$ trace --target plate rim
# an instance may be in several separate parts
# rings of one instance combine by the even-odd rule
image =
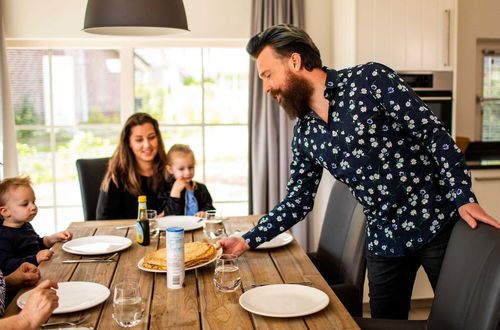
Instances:
[[[66,242],[61,247],[63,251],[73,254],[78,255],[96,255],[107,254],[116,252],[121,251],[126,249],[132,245],[132,241],[127,237],[115,235],[95,235],[93,236],[85,236],[76,238]],[[80,239],[83,239],[94,238],[97,237],[111,237],[123,239],[123,246],[109,251],[104,252],[98,251],[100,252],[86,252],[78,251],[71,249],[72,248],[67,246],[70,245],[76,241]]]
[[[185,271],[193,270],[204,266],[214,262],[217,258],[219,258],[222,253],[222,248],[218,249],[216,249],[216,255],[210,260],[202,264],[187,268],[185,268]],[[167,270],[158,270],[148,269],[142,266],[144,260],[144,256],[138,261],[137,266],[138,268],[143,271],[155,273],[167,273]]]
[[[57,310],[61,307],[57,307],[51,314],[62,314],[69,313],[86,310],[96,306],[106,301],[109,297],[111,292],[109,288],[102,284],[96,282],[84,281],[67,281],[65,282],[58,282],[58,286],[59,285],[63,284],[64,286],[70,283],[70,285],[83,284],[87,285],[91,284],[92,286],[99,287],[106,290],[106,294],[101,298],[89,304],[84,307],[76,307],[59,310]],[[21,304],[21,299],[25,300],[24,302],[27,300],[33,289],[27,291],[20,295],[16,301],[17,306],[22,310],[25,303]]]
[[[286,232],[283,232],[276,236],[275,238],[281,235],[285,235],[284,236],[288,235],[290,239],[288,242],[277,243],[273,245],[269,246],[262,246],[265,244],[271,241],[268,241],[263,243],[257,247],[255,248],[258,249],[271,249],[280,247],[285,246],[291,243],[294,239],[293,235],[290,234]]]
[[[239,298],[239,303],[241,307],[249,312],[259,315],[263,316],[280,318],[299,317],[310,315],[318,312],[322,310],[328,306],[330,302],[330,297],[326,293],[319,289],[314,287],[305,286],[298,284],[279,283],[277,284],[272,284],[259,287],[253,288],[244,292]],[[326,298],[324,303],[317,306],[308,311],[298,313],[280,314],[275,314],[263,311],[254,310],[247,305],[244,304],[244,299],[253,293],[264,290],[272,285],[272,287],[283,286],[285,290],[285,288],[297,287],[301,287],[306,290],[309,290],[317,292],[321,294]]]
[[[190,231],[198,229],[203,227],[203,225],[204,221],[199,221],[199,219],[203,219],[200,217],[191,216],[179,215],[166,215],[168,216],[159,217],[155,220],[158,221],[158,219],[173,218],[196,218],[197,220],[194,227],[187,228],[187,229],[183,227],[185,231]],[[163,228],[158,225],[158,229],[162,231],[164,231],[168,228],[167,227]]]

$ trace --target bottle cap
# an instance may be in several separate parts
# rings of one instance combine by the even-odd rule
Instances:
[[[138,196],[138,201],[139,203],[143,203],[147,202],[147,199],[145,195],[142,195]]]

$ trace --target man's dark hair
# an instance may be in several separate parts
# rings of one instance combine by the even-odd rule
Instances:
[[[266,46],[270,46],[282,57],[288,57],[293,53],[301,54],[302,64],[307,71],[311,71],[315,68],[322,68],[322,63],[320,53],[318,49],[308,34],[303,30],[297,27],[287,24],[280,24],[268,28],[252,37],[247,44],[246,50],[254,59],[258,57],[261,52]]]

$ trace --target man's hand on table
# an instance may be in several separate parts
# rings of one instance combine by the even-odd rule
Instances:
[[[40,272],[38,268],[34,265],[27,262],[24,262],[12,273],[5,277],[6,286],[8,291],[14,291],[19,289],[23,287],[32,286],[36,284],[40,278]]]
[[[244,238],[240,237],[227,237],[229,238],[224,238],[220,240],[216,243],[216,248],[222,248],[224,254],[234,254],[239,256],[240,255],[249,249],[250,249],[250,247],[246,242]]]

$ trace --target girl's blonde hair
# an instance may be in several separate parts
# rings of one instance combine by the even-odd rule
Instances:
[[[168,151],[166,155],[166,163],[167,165],[171,165],[173,160],[173,155],[176,153],[181,153],[185,155],[191,155],[193,158],[194,162],[196,162],[195,156],[193,151],[188,144],[174,144]],[[172,176],[169,172],[168,174],[168,178],[169,180]],[[196,184],[193,180],[193,189],[196,185]]]
[[[138,195],[142,194],[138,164],[134,154],[129,145],[132,128],[138,126],[148,123],[152,124],[158,141],[158,151],[153,161],[152,191],[157,191],[165,183],[167,158],[166,160],[165,148],[157,120],[148,114],[144,113],[136,113],[128,118],[121,132],[119,144],[110,159],[108,169],[101,185],[101,190],[108,191],[110,180],[118,187],[121,184],[127,192],[133,195]]]
[[[7,201],[6,197],[9,191],[14,188],[21,187],[27,187],[31,188],[32,184],[31,180],[29,176],[18,176],[16,177],[6,178],[0,182],[0,206],[4,206]]]

